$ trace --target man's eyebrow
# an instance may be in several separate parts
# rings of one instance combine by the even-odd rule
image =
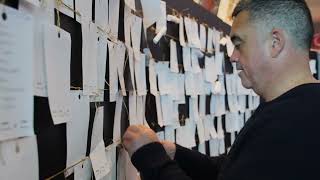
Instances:
[[[243,41],[240,37],[236,35],[232,35],[231,38],[231,40],[233,43],[238,42],[242,42]]]

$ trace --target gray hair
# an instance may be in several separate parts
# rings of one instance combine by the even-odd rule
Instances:
[[[261,25],[265,28],[270,31],[274,28],[280,28],[287,32],[293,43],[299,48],[303,50],[309,50],[310,48],[314,32],[313,24],[311,14],[309,8],[304,0],[240,0],[233,12],[232,17],[236,17],[240,12],[245,11],[249,12],[249,20],[255,24]]]

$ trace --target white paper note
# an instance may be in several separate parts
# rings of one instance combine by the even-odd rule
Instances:
[[[205,141],[205,133],[203,121],[201,118],[200,120],[196,122],[197,127],[197,131],[199,140],[200,145],[201,144],[205,143],[206,139]]]
[[[165,129],[164,133],[165,131],[165,139],[166,141],[175,142],[175,129],[171,126],[166,126]]]
[[[206,150],[205,143],[201,143],[203,144],[199,144],[198,147],[198,151],[203,154],[205,155],[206,154]]]
[[[156,20],[156,33],[158,33],[162,30],[160,29],[167,29],[167,18],[166,3],[165,1],[155,0],[155,1],[145,0],[141,0],[144,2],[141,4],[144,4],[148,1],[149,4],[152,3],[152,8],[147,11],[152,11],[149,13],[148,19],[153,19],[151,20],[147,20],[149,21],[145,23],[146,28],[154,23],[154,20]],[[148,6],[150,7],[150,5]],[[145,12],[145,9],[144,10]]]
[[[206,28],[203,24],[200,24],[200,39],[201,45],[201,49],[204,53],[206,51],[207,41],[206,43],[207,39],[207,35]]]
[[[199,63],[199,57],[200,59],[203,55],[199,49],[192,48],[191,51],[191,56],[192,72],[195,73],[200,73],[201,71],[201,69]]]
[[[135,0],[125,0],[125,4],[131,9],[135,11],[136,9],[135,4]],[[144,11],[144,13],[145,13],[145,12]]]
[[[64,123],[70,121],[71,115],[71,109],[70,102],[71,104],[70,93],[70,72],[71,50],[71,41],[70,34],[55,26],[47,25],[45,32],[45,57],[46,69],[48,81],[48,90],[50,110],[54,124],[59,124]]]
[[[74,17],[74,12],[65,6],[71,7],[69,8],[74,9],[74,4],[73,2],[75,1],[71,0],[62,0],[62,4],[63,3],[66,5],[61,4],[59,5],[56,1],[56,6],[59,11],[68,16],[72,18]]]
[[[209,53],[213,53],[213,32],[212,28],[208,28],[208,32],[207,43],[207,52]]]
[[[158,138],[159,138],[160,141],[164,141],[165,140],[165,136],[164,131],[160,131],[156,133]]]
[[[76,18],[78,22],[82,22],[83,19],[91,20],[92,18],[92,0],[75,0],[75,4],[76,10],[77,11],[81,14],[81,16],[77,15]]]
[[[34,39],[33,54],[34,52],[33,65],[33,81],[34,95],[37,96],[44,97],[48,97],[47,86],[47,80],[45,68],[44,57],[44,37],[43,24],[46,23],[52,23],[53,25],[53,19],[45,8],[40,8],[29,3],[24,1],[19,1],[19,11],[22,12],[28,13],[32,15],[34,19],[33,35]],[[37,0],[35,2],[39,3],[39,1]],[[54,14],[53,12],[52,15]]]
[[[129,124],[131,125],[135,125],[139,124],[137,122],[137,97],[135,91],[131,91],[129,94]]]
[[[157,92],[158,94],[157,81],[156,69],[155,64],[156,66],[155,60],[151,58],[149,61],[149,77],[150,93],[155,96],[156,96]]]
[[[219,156],[219,139],[212,139],[209,141],[210,157],[215,157]]]
[[[39,179],[39,169],[37,141],[35,136],[30,136],[32,137],[27,137],[8,141],[4,141],[0,142],[0,158],[1,156],[0,165],[0,179],[4,180],[13,179],[13,180],[20,179]]]
[[[169,95],[161,95],[160,100],[161,98],[161,106],[162,112],[163,122],[165,126],[169,125],[173,125],[174,124],[173,119],[173,101],[171,96]]]
[[[175,41],[171,39],[170,42],[170,68],[171,72],[175,73],[179,73],[178,61],[177,56],[177,45]]]
[[[142,22],[142,19],[139,17],[134,15],[130,15],[132,16],[131,19],[132,19],[131,30],[132,48],[133,46],[134,53],[136,56],[139,55],[140,52],[141,40]]]
[[[98,79],[97,78],[97,67],[98,69],[97,60],[98,38],[97,29],[96,25],[94,23],[87,21],[82,21],[82,35],[83,39],[82,54],[82,60],[83,82],[83,87],[84,95],[96,95],[97,89],[98,89],[97,84]]]
[[[92,176],[92,165],[90,159],[86,159],[84,162],[77,164],[74,168],[74,180],[91,180]]]
[[[38,0],[25,0],[28,1],[30,3],[31,3],[36,6],[39,7],[40,7],[40,1]]]
[[[181,16],[179,19],[179,38],[180,44],[182,47],[186,47],[187,44],[186,43],[184,29],[184,18]]]
[[[102,140],[103,142],[103,128],[104,108],[105,107],[101,106],[96,109],[94,120],[92,132],[91,139],[91,144],[90,151],[91,153]]]
[[[116,41],[118,38],[118,33],[119,27],[118,29],[119,23],[119,16],[120,0],[110,0],[109,3],[109,25],[111,29],[110,34],[112,40]]]
[[[104,141],[101,141],[96,147],[90,154],[90,158],[92,163],[93,170],[95,177],[96,180],[98,180],[102,179],[109,173],[111,169],[110,164],[111,163],[107,161],[105,150],[105,146]]]
[[[197,22],[187,17],[184,18],[184,19],[186,31],[188,39],[188,45],[193,48],[201,49],[201,44],[199,34],[199,26]]]
[[[121,138],[121,115],[123,103],[123,97],[120,93],[117,97],[116,104],[115,114],[114,117],[113,134],[113,142],[118,142]]]
[[[1,19],[0,24],[0,55],[0,112],[1,116],[0,123],[0,141],[26,136],[31,136],[34,134],[33,129],[33,56],[33,21],[32,17],[24,13],[19,12],[14,9],[0,5],[0,7],[7,16],[6,20]],[[25,33],[20,33],[22,28]]]
[[[113,144],[107,147],[105,152],[106,154],[107,161],[109,165],[110,169],[110,172],[107,174],[106,179],[107,180],[117,180],[116,177],[117,173],[116,175],[116,154],[117,156],[116,152],[116,148],[117,150],[116,144]]]
[[[100,102],[104,101],[104,97],[105,81],[106,68],[107,52],[107,42],[103,37],[99,37],[98,43],[97,56],[97,90],[96,94],[92,97],[91,98],[91,102]]]
[[[139,96],[143,96],[147,94],[146,79],[146,55],[141,53],[139,57],[140,57],[139,59],[135,59],[134,63],[135,69],[135,77],[137,89],[137,95]]]
[[[145,116],[145,96],[138,96],[137,99],[137,117],[136,122],[138,125],[142,125],[144,124]]]
[[[109,5],[108,1],[110,0],[96,0],[95,3],[95,21],[96,25],[100,27],[102,29],[107,32],[110,30],[109,23],[109,16],[108,12],[109,10],[108,5]]]
[[[88,134],[89,121],[90,111],[89,97],[87,96],[83,96],[82,91],[72,91],[71,94],[71,119],[72,120],[67,123],[67,160],[66,167],[69,167],[85,157],[86,155],[87,144]]]
[[[141,0],[142,10],[143,8],[144,20],[144,24],[146,28],[147,28],[156,22],[160,19],[164,17],[160,16],[162,15],[161,10],[162,10],[161,8],[163,3],[160,4],[160,0],[152,0],[154,1],[146,0]],[[164,7],[166,7],[165,4]]]
[[[194,121],[189,119],[186,119],[185,122],[185,126],[181,126],[181,127],[176,129],[176,143],[182,146],[187,148],[191,148],[196,146],[195,137],[196,126]]]
[[[208,57],[206,55],[205,60],[205,80],[211,83],[214,83],[217,79],[217,74],[215,66],[215,60],[214,56]]]
[[[190,71],[188,72],[192,71],[191,58],[191,48],[187,47],[183,47],[183,61],[184,71]]]
[[[156,105],[157,117],[158,123],[160,127],[163,127],[164,125],[163,115],[161,114],[163,114],[161,104],[161,100],[160,95],[159,93],[155,95],[156,101]]]

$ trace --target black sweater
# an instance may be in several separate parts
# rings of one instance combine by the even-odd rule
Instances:
[[[190,150],[177,145],[175,160],[171,160],[166,154],[166,152],[160,143],[152,143],[144,146],[132,155],[132,162],[141,174],[144,180],[252,180],[320,180],[320,136],[319,132],[320,124],[320,84],[305,84],[292,89],[274,100],[266,103],[261,104],[240,132],[230,151],[226,156],[212,159],[195,151]]]

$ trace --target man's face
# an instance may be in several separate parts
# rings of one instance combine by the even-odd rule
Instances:
[[[235,49],[231,57],[231,61],[237,63],[238,70],[241,70],[239,74],[241,80],[244,87],[249,89],[250,87],[256,91],[260,89],[264,79],[266,70],[266,53],[265,53],[267,49],[266,42],[263,42],[263,38],[259,37],[259,33],[257,27],[249,23],[249,13],[243,10],[234,20],[230,36],[235,46]]]

